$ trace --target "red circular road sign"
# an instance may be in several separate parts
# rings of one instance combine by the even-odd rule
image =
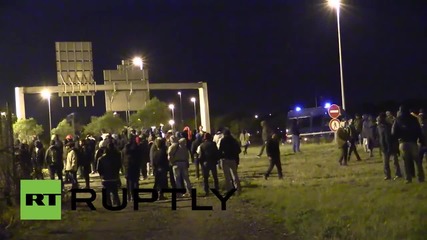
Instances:
[[[335,132],[339,129],[340,125],[340,121],[337,119],[331,119],[329,123],[330,130]]]
[[[329,116],[334,119],[338,118],[341,114],[340,111],[340,107],[338,106],[339,105],[333,104],[329,107],[328,112]]]

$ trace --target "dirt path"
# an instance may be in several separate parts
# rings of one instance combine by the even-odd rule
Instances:
[[[158,239],[172,239],[176,240],[187,239],[227,239],[231,240],[258,239],[286,239],[283,224],[273,222],[269,216],[269,210],[254,207],[251,203],[243,201],[241,197],[235,195],[227,201],[227,210],[223,211],[219,200],[213,195],[207,198],[197,197],[198,205],[213,206],[213,211],[191,211],[191,199],[177,201],[177,211],[171,210],[171,201],[166,201],[151,203],[140,203],[138,212],[133,210],[133,203],[129,203],[126,209],[116,212],[108,211],[102,208],[101,196],[98,192],[95,204],[97,211],[91,211],[84,205],[78,205],[77,211],[63,210],[63,219],[59,221],[49,221],[24,223],[20,232],[14,239],[59,239],[63,240],[70,239]],[[94,188],[99,191],[99,182],[95,181]]]

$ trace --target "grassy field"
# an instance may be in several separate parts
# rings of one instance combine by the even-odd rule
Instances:
[[[338,150],[333,144],[311,145],[302,145],[302,153],[293,154],[289,146],[282,146],[282,165],[284,169],[285,181],[278,180],[275,174],[265,181],[260,175],[265,171],[267,161],[266,157],[259,159],[252,158],[242,159],[240,168],[244,186],[251,187],[242,193],[242,198],[248,199],[256,204],[269,208],[276,213],[269,216],[283,222],[290,236],[300,239],[426,239],[427,233],[427,187],[425,183],[421,184],[416,181],[411,184],[405,184],[404,180],[384,181],[382,162],[377,152],[373,159],[368,159],[368,154],[359,150],[363,161],[359,162],[352,159],[347,167],[339,166],[337,160]],[[252,148],[249,154],[256,155],[260,148]],[[401,166],[403,170],[403,160]]]
[[[360,151],[363,161],[358,162],[353,159],[346,168],[337,163],[338,149],[332,144],[308,144],[301,147],[302,153],[292,154],[289,144],[281,147],[283,169],[285,178],[279,181],[275,168],[269,179],[265,180],[263,176],[268,166],[267,157],[255,158],[260,147],[251,147],[247,156],[241,156],[239,171],[243,189],[241,196],[234,197],[229,201],[227,211],[213,211],[209,213],[190,210],[191,200],[183,200],[178,205],[179,211],[170,211],[170,203],[143,204],[142,211],[135,212],[130,209],[114,213],[100,209],[100,197],[95,204],[100,211],[91,212],[84,208],[77,212],[63,211],[63,221],[53,221],[46,225],[44,221],[28,221],[17,224],[13,229],[15,239],[91,239],[95,238],[112,239],[119,237],[126,239],[190,239],[216,239],[216,233],[222,233],[222,239],[384,239],[427,239],[427,185],[415,181],[411,184],[405,184],[404,180],[384,181],[382,163],[376,151],[374,158],[368,160],[368,154]],[[202,193],[201,181],[194,178],[194,166],[191,166],[191,179],[194,187],[198,189],[198,193]],[[214,197],[197,199],[202,204],[214,205],[218,210],[218,200]],[[142,182],[140,186],[145,188],[153,186],[153,178]],[[95,190],[100,191],[99,177],[93,177]],[[11,214],[5,214],[2,219],[8,222]],[[223,185],[223,173],[219,171],[221,185]]]

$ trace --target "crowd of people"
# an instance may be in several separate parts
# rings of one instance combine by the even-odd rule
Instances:
[[[361,144],[365,152],[369,153],[369,157],[373,157],[375,147],[379,149],[379,155],[383,158],[385,179],[386,180],[392,179],[390,167],[390,160],[392,157],[395,168],[395,173],[394,180],[403,177],[399,162],[399,157],[403,158],[404,168],[404,174],[406,183],[411,183],[413,178],[417,177],[419,182],[425,182],[425,176],[422,165],[423,159],[427,152],[427,119],[422,109],[417,113],[410,111],[406,106],[402,105],[395,116],[389,111],[379,114],[376,118],[369,115],[365,115],[361,116],[356,114],[354,118],[341,118],[341,126],[337,132],[336,142],[340,150],[339,164],[345,166],[347,165],[353,152],[358,162],[362,160],[357,151],[357,144]]]
[[[154,188],[158,190],[159,200],[166,199],[163,190],[168,188],[185,189],[185,193],[177,197],[190,197],[193,186],[190,180],[189,173],[190,164],[195,164],[195,178],[203,177],[203,187],[206,197],[210,192],[210,187],[219,190],[218,170],[222,170],[225,178],[225,190],[229,191],[233,189],[239,194],[241,190],[240,182],[237,170],[239,163],[239,154],[243,151],[245,155],[250,144],[248,132],[243,132],[239,139],[234,138],[228,128],[221,129],[214,134],[203,131],[203,127],[192,131],[188,126],[181,131],[174,131],[170,130],[165,133],[160,129],[151,129],[138,131],[133,129],[126,129],[120,134],[111,134],[103,131],[98,138],[88,134],[85,138],[80,138],[69,135],[62,141],[57,135],[53,135],[49,146],[45,148],[40,140],[35,137],[31,143],[16,141],[15,152],[17,167],[21,179],[44,179],[42,169],[48,169],[50,179],[60,179],[65,192],[64,184],[70,183],[72,188],[90,188],[90,174],[99,174],[103,187],[110,197],[106,203],[112,206],[120,205],[118,190],[122,184],[119,175],[124,175],[128,192],[128,200],[132,201],[132,191],[138,188],[141,180],[154,176]],[[78,178],[83,178],[86,186],[79,186]],[[213,177],[213,186],[209,186],[209,177]]]
[[[21,179],[44,179],[43,168],[48,170],[50,179],[60,179],[65,192],[64,183],[70,183],[72,188],[80,188],[78,178],[84,179],[85,188],[90,188],[90,174],[98,173],[109,196],[108,203],[112,206],[119,204],[118,188],[122,185],[120,178],[121,174],[125,176],[128,192],[128,200],[132,201],[133,191],[139,187],[140,181],[154,176],[154,188],[158,190],[160,200],[166,199],[163,190],[169,188],[184,189],[185,193],[177,197],[190,197],[193,186],[189,176],[190,163],[194,165],[196,179],[203,178],[203,189],[207,197],[212,187],[219,191],[218,169],[224,172],[226,192],[236,188],[238,194],[241,190],[240,181],[237,171],[242,151],[245,156],[250,143],[250,134],[244,129],[238,139],[234,138],[227,127],[212,134],[204,131],[202,126],[197,131],[186,127],[181,131],[169,131],[163,133],[162,128],[145,130],[125,129],[119,134],[102,133],[97,137],[88,134],[85,138],[69,135],[63,141],[56,135],[52,136],[49,147],[45,148],[36,136],[30,144],[16,140],[15,151],[17,170]],[[341,125],[336,134],[336,143],[340,150],[339,164],[346,167],[353,153],[358,161],[362,160],[357,150],[358,143],[372,158],[376,147],[383,160],[385,180],[391,180],[390,158],[395,166],[394,179],[405,177],[407,183],[411,183],[413,178],[417,177],[419,182],[424,182],[425,178],[422,161],[427,152],[427,120],[421,109],[417,115],[404,106],[401,106],[395,117],[391,112],[382,113],[377,117],[356,114],[354,118],[342,118]],[[276,167],[279,179],[283,178],[279,147],[282,139],[280,135],[270,132],[266,122],[261,121],[263,144],[258,155],[259,158],[266,151],[270,164],[263,178],[268,179],[273,168]],[[300,152],[300,142],[292,138],[294,152]],[[294,124],[291,129],[293,135],[299,135],[298,125]],[[404,171],[400,169],[399,156],[404,160]],[[209,186],[209,177],[213,177],[213,186]]]

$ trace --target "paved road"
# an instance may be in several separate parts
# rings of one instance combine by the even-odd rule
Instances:
[[[171,210],[171,201],[158,201],[154,203],[139,203],[139,211],[134,211],[132,202],[123,210],[115,212],[102,209],[100,180],[98,176],[91,176],[91,187],[97,191],[97,198],[94,203],[97,211],[91,211],[83,204],[79,204],[76,211],[67,210],[68,206],[64,206],[63,217],[62,221],[47,221],[32,223],[31,227],[23,226],[21,235],[18,239],[59,239],[63,240],[70,239],[170,239],[178,240],[183,239],[237,239],[241,240],[248,239],[285,239],[283,224],[274,223],[268,216],[270,210],[257,208],[250,203],[243,200],[238,196],[234,196],[227,201],[227,210],[222,211],[220,201],[213,195],[207,198],[197,197],[197,205],[213,206],[213,211],[191,211],[191,198],[181,199],[177,202],[177,210]],[[153,177],[142,182],[141,188],[149,188],[153,186]],[[195,183],[197,189],[201,190],[200,182]]]

